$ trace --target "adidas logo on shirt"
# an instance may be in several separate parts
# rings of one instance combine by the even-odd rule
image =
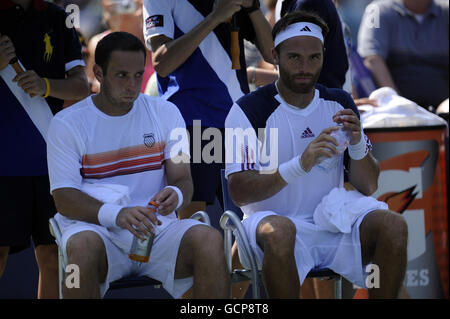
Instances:
[[[306,32],[311,32],[310,28],[307,26],[306,26],[300,30],[301,32],[305,31]]]
[[[308,138],[315,137],[314,133],[313,133],[309,127],[307,127],[303,132],[301,136],[301,138]]]

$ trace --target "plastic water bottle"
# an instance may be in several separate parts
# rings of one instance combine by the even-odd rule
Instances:
[[[134,235],[132,245],[130,250],[129,257],[132,260],[144,263],[148,263],[155,234],[151,232],[150,236],[146,237],[146,240],[141,240]],[[147,206],[154,212],[156,212],[159,205],[152,201]]]
[[[330,158],[325,156],[320,157],[319,160],[320,161],[317,165],[317,167],[326,172],[328,172],[336,167],[338,163],[340,158],[340,154],[345,151],[348,146],[350,142],[350,131],[344,128],[343,124],[339,124],[339,129],[330,133],[330,136],[334,137],[339,145],[337,147],[333,144],[336,148],[337,152],[340,153]]]

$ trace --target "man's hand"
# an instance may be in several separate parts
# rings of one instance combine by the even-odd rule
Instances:
[[[178,196],[176,192],[171,188],[165,188],[156,194],[152,199],[154,201],[158,204],[159,204],[158,213],[164,216],[169,214],[173,212],[176,208],[178,204]]]
[[[306,172],[309,172],[312,168],[312,167],[318,163],[318,159],[323,156],[328,157],[332,157],[338,154],[335,146],[334,145],[338,146],[336,139],[329,135],[334,131],[340,129],[336,126],[334,126],[323,130],[320,135],[309,144],[303,153],[300,159],[301,165]]]
[[[250,6],[252,2],[253,1],[247,0],[220,0],[216,2],[216,5],[212,13],[212,16],[220,22],[224,22],[228,19],[235,13],[239,11],[244,2],[250,2]]]
[[[13,44],[11,40],[5,35],[1,35],[0,33],[0,70],[3,70],[16,55],[15,54],[15,49]]]
[[[151,208],[138,206],[134,207],[127,207],[122,209],[117,216],[116,223],[119,227],[129,230],[133,235],[143,240],[145,239],[144,235],[148,237],[153,230],[153,225],[161,225],[162,223],[157,218]]]
[[[351,145],[357,144],[361,139],[361,125],[360,121],[354,111],[350,109],[344,109],[337,112],[333,117],[333,121],[339,124],[343,123],[344,128],[348,129],[351,133],[351,137],[350,142]]]
[[[17,82],[20,87],[29,95],[37,95],[41,96],[45,94],[47,89],[45,80],[39,76],[32,70],[29,70],[15,76],[12,82]]]

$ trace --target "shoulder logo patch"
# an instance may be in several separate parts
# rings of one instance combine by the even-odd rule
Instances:
[[[154,15],[148,17],[145,22],[146,30],[148,30],[157,27],[163,27],[164,25],[164,19],[163,15]]]

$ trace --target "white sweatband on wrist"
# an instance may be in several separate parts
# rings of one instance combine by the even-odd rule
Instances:
[[[368,151],[366,144],[365,134],[361,131],[361,138],[359,142],[357,144],[353,145],[349,144],[348,146],[348,150],[350,158],[354,160],[360,160],[364,158],[367,155]]]
[[[112,204],[104,203],[100,208],[98,212],[98,220],[100,224],[101,225],[107,228],[113,227],[117,227],[116,220],[117,216],[122,208],[124,208],[123,206]]]
[[[178,187],[169,185],[170,186],[167,186],[163,189],[170,188],[172,189],[177,193],[178,197],[178,203],[176,209],[177,209],[182,205],[183,201],[184,200],[183,195],[181,191]]]
[[[307,173],[303,168],[300,163],[300,155],[293,158],[287,162],[283,163],[279,166],[278,170],[281,176],[288,184],[292,182],[299,177],[306,174]]]

